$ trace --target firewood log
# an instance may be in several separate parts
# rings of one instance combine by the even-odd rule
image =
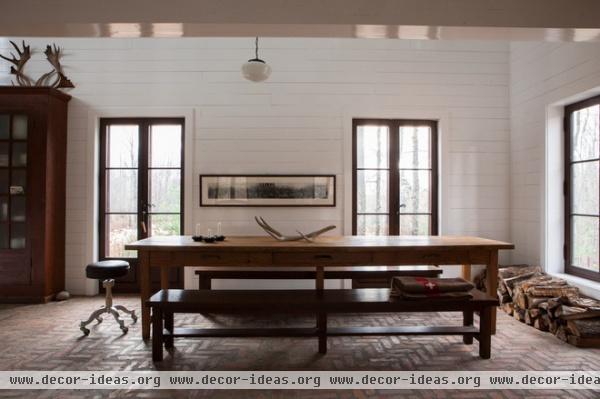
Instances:
[[[525,321],[525,310],[522,309],[515,306],[513,312],[513,317],[517,320],[523,322]]]
[[[557,297],[559,296],[570,297],[579,296],[579,288],[575,287],[565,285],[565,286],[554,285],[542,286],[541,285],[537,286],[530,287],[525,291],[530,295],[538,297]]]
[[[548,331],[549,329],[548,323],[544,317],[539,317],[534,321],[533,325],[535,328],[541,331]]]
[[[584,338],[600,338],[600,318],[596,318],[594,319],[582,319],[568,320],[567,323],[569,329],[573,335]]]
[[[556,297],[557,298],[552,298],[547,301],[547,310],[549,315],[553,320],[554,316],[554,310],[560,306],[567,301],[568,301],[568,298]]]
[[[567,342],[568,338],[568,335],[564,326],[559,326],[557,330],[556,331],[555,336],[559,339],[564,342]]]
[[[509,315],[513,315],[514,305],[512,302],[507,302],[509,303],[503,303],[502,305],[502,309]]]
[[[518,286],[518,284],[528,280],[535,277],[539,277],[542,275],[538,272],[534,272],[530,273],[527,273],[506,279],[503,280],[504,283],[510,295],[514,297],[514,290],[515,286]]]
[[[527,309],[528,307],[527,298],[525,294],[520,287],[517,287],[513,292],[513,302],[522,309]]]
[[[525,324],[532,326],[534,321],[534,317],[533,319],[528,311],[525,311],[524,314],[524,320]]]
[[[536,297],[529,294],[526,294],[527,298],[528,308],[539,308],[541,304],[546,303],[552,297]]]
[[[583,308],[596,310],[596,309],[600,310],[600,301],[594,299],[582,297],[571,297],[570,299],[569,297],[569,301],[567,304],[570,306],[574,306]]]

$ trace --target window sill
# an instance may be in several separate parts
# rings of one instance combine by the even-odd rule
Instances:
[[[582,294],[589,296],[596,299],[600,299],[600,282],[598,282],[575,276],[569,274],[561,273],[548,273],[555,277],[561,278],[565,280],[572,285],[578,287]]]

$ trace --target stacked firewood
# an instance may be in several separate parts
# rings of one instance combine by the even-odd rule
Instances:
[[[565,280],[546,275],[539,266],[517,265],[516,266],[504,267],[499,270],[498,294],[501,306],[504,311],[518,320],[542,331],[548,331],[560,339],[573,345],[583,347],[600,347],[600,301],[581,296],[577,288],[569,285]],[[485,276],[480,275],[475,281],[479,288],[484,288]]]

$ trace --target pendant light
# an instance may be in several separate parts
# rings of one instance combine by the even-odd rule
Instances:
[[[271,67],[263,60],[258,57],[258,37],[256,37],[255,42],[255,58],[249,60],[243,64],[241,70],[243,75],[245,79],[255,82],[261,82],[265,80],[270,76],[271,72]]]

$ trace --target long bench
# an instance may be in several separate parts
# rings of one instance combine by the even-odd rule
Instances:
[[[153,295],[146,303],[152,309],[152,356],[154,361],[161,361],[163,357],[163,347],[172,348],[174,344],[174,338],[185,337],[245,337],[268,336],[318,336],[318,349],[320,353],[327,353],[327,336],[398,335],[462,335],[464,344],[471,344],[474,338],[479,341],[479,356],[485,359],[489,359],[491,354],[492,310],[499,304],[497,299],[477,290],[472,290],[473,298],[469,300],[439,300],[407,301],[389,296],[389,289],[377,288],[376,289],[318,290],[184,290],[174,289],[162,290]],[[316,326],[307,328],[174,328],[173,319],[176,313],[265,313],[316,314]],[[413,326],[391,327],[347,327],[327,328],[327,315],[340,313],[440,312],[441,311],[457,311],[463,313],[463,326]],[[479,330],[473,326],[473,316],[476,311],[480,314]]]
[[[436,266],[392,266],[370,267],[352,266],[350,267],[329,267],[324,270],[324,279],[352,279],[352,288],[388,288],[393,276],[439,277],[443,270]],[[305,279],[315,279],[315,267],[296,267],[287,269],[280,267],[224,267],[198,267],[194,273],[198,276],[199,284],[199,289],[212,289],[212,279],[288,279],[292,280]]]

